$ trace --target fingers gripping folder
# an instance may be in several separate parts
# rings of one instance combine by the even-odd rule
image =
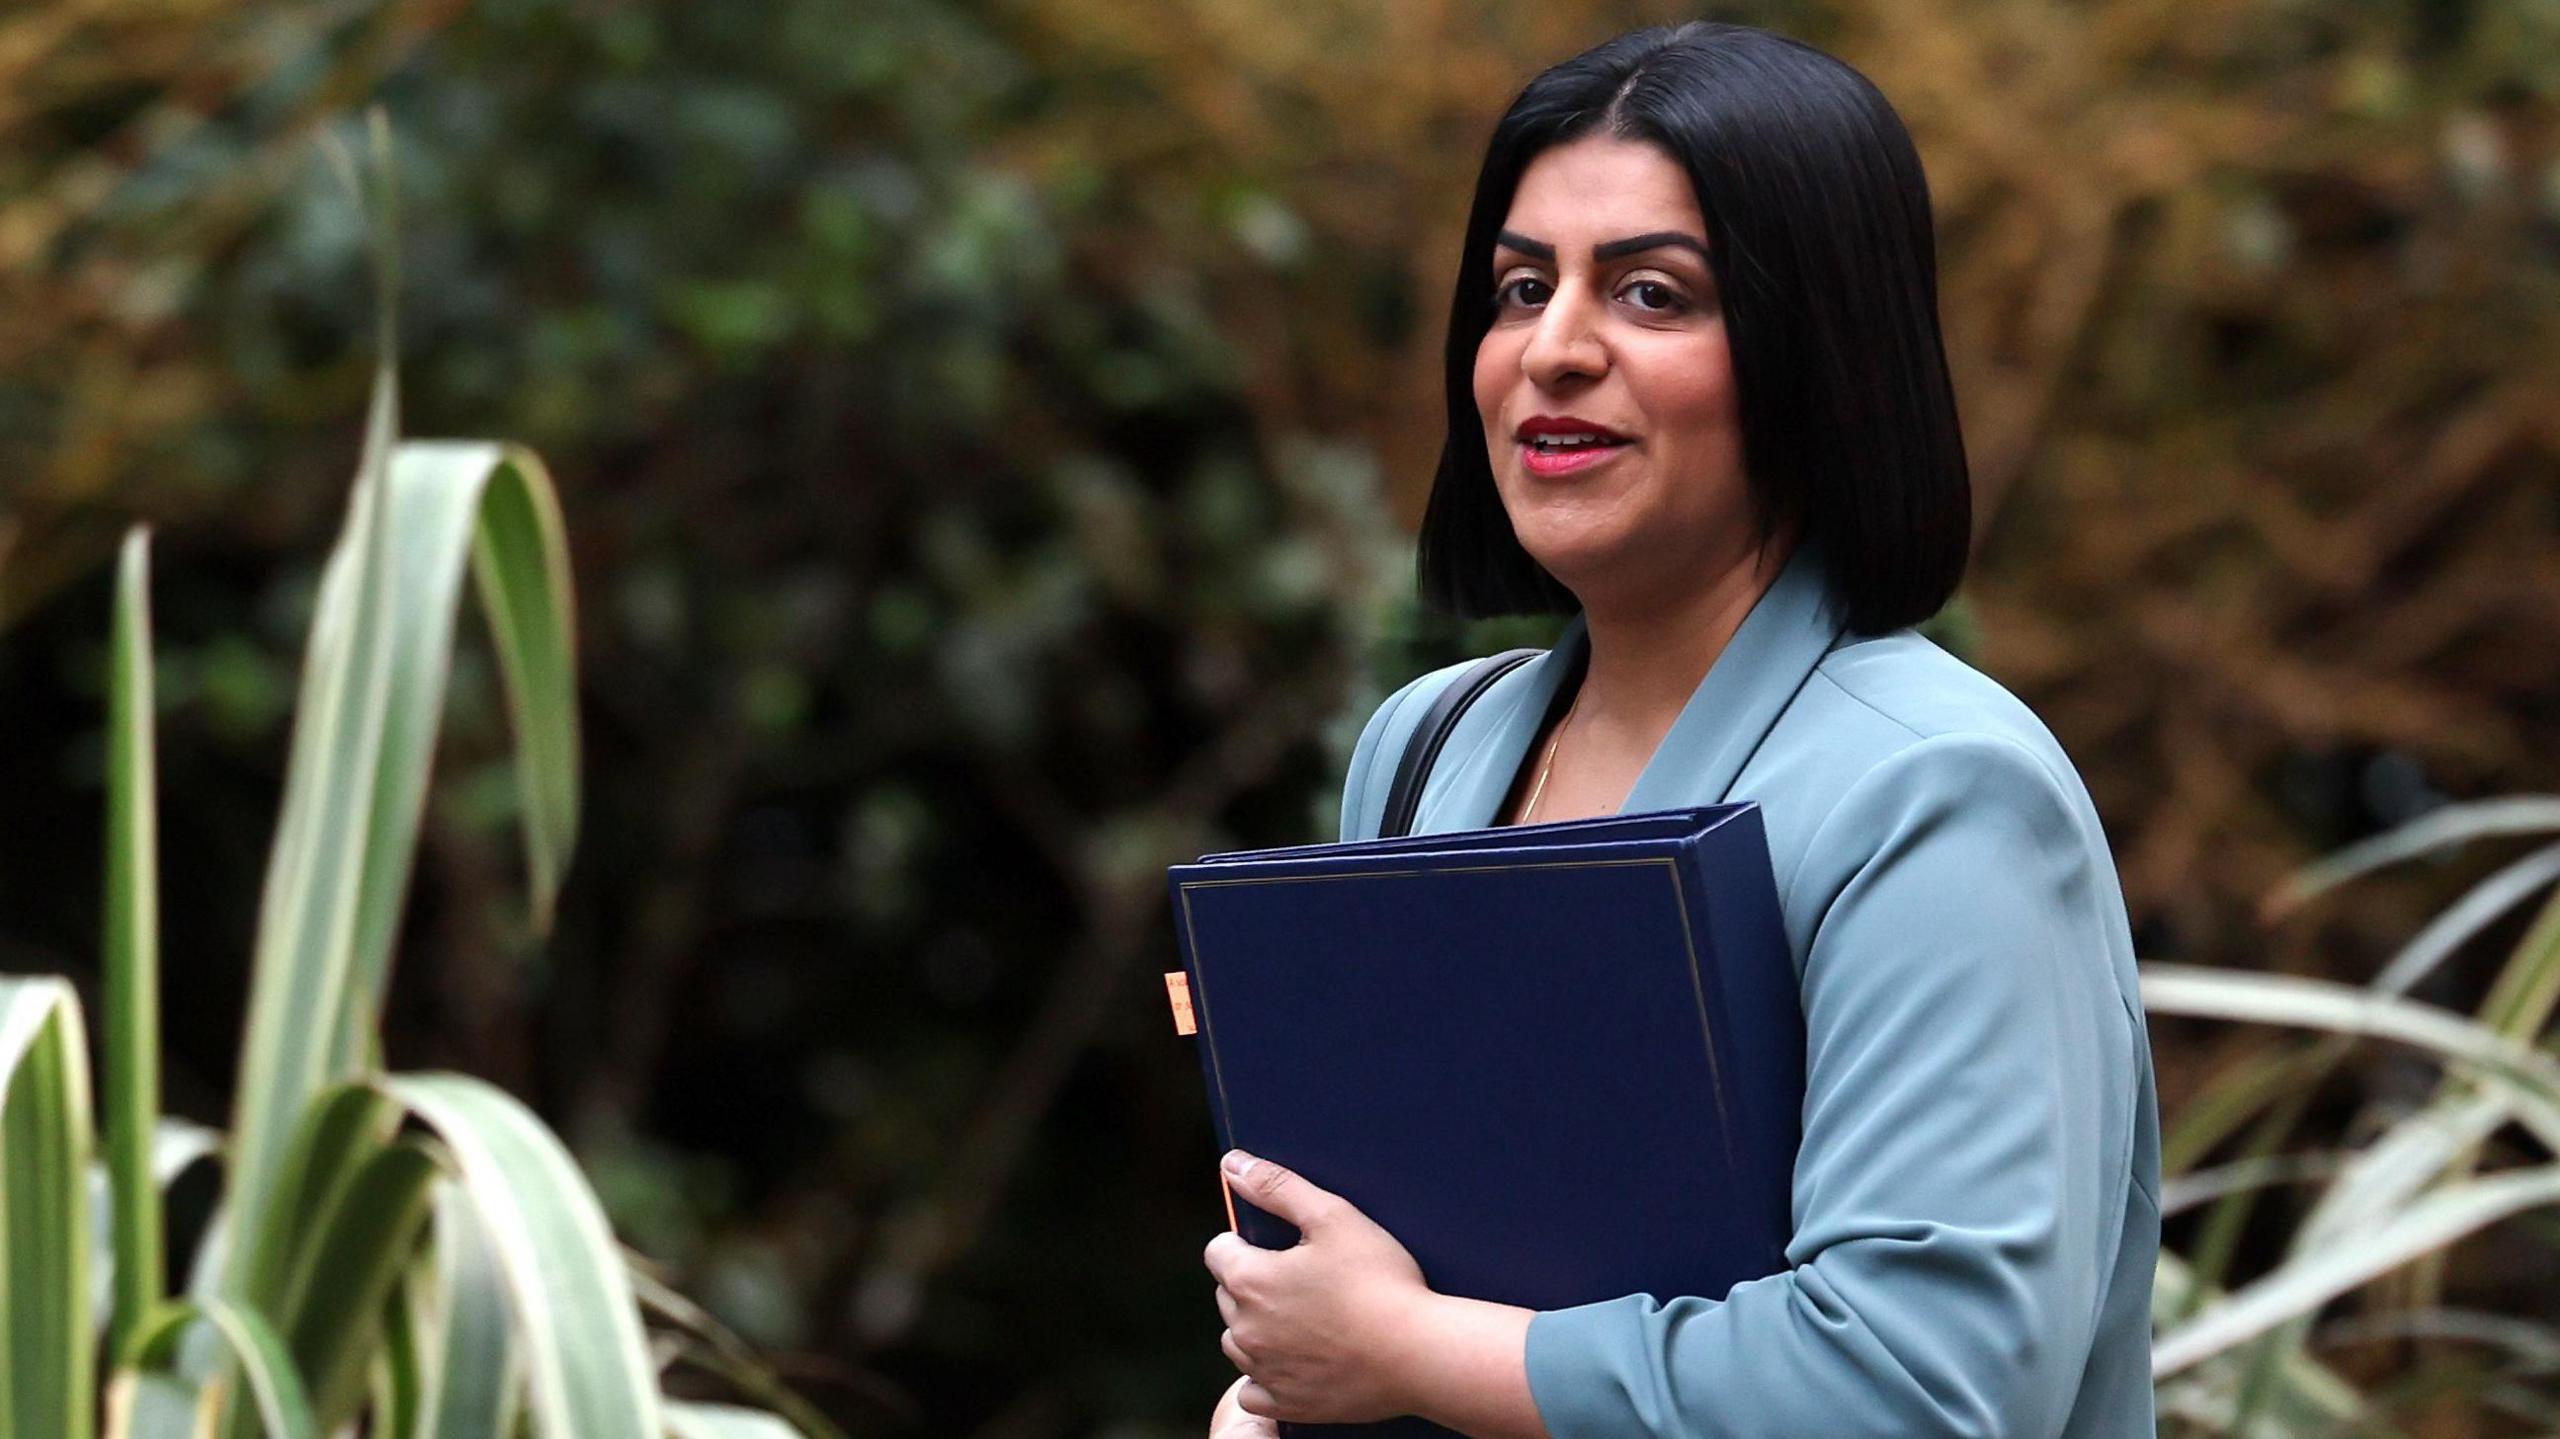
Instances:
[[[1209,855],[1167,871],[1183,970],[1165,976],[1180,1032],[1195,1031],[1219,1145],[1269,1158],[1348,1200],[1405,1243],[1437,1291],[1547,1310],[1639,1293],[1720,1297],[1735,1283],[1782,1269],[1803,1086],[1803,1023],[1758,806],[1744,803],[1549,824]],[[1229,1194],[1231,1225],[1264,1248],[1295,1243],[1293,1228]],[[1445,1432],[1410,1419],[1366,1426],[1282,1426],[1291,1435],[1415,1436]]]

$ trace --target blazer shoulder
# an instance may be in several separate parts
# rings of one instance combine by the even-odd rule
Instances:
[[[1825,655],[1815,673],[1835,688],[1922,738],[1956,732],[2004,732],[2047,733],[2041,722],[2022,701],[1996,681],[1917,632],[1908,628],[1845,642]]]
[[[1824,729],[1862,734],[1865,764],[1872,765],[1923,741],[1959,736],[2002,741],[2032,757],[2066,793],[2081,791],[2076,768],[2044,722],[2006,687],[1911,629],[1904,629],[1843,644],[1825,656],[1812,677],[1816,707],[1828,712]]]
[[[2091,856],[2106,853],[2103,826],[2076,768],[2044,723],[2008,689],[1912,630],[1906,629],[1843,643],[1822,658],[1749,767],[1735,795],[1763,800],[1772,855],[1783,896],[1810,901],[1822,872],[1863,861],[1860,840],[1882,841],[1839,813],[1854,794],[1866,796],[1856,811],[1969,796],[1974,803],[2022,805],[2042,811],[2042,824],[2066,812]]]
[[[1477,661],[1471,659],[1430,671],[1405,683],[1379,703],[1364,723],[1350,759],[1340,806],[1339,839],[1348,840],[1375,838],[1397,765],[1413,733],[1436,695]]]
[[[2104,824],[2078,771],[2045,725],[2008,690],[1915,634],[1904,643],[1892,635],[1866,645],[1836,672],[1824,665],[1822,714],[1803,733],[1841,735],[1844,742],[1826,749],[1815,741],[1821,781],[1800,787],[1801,805],[1783,828],[1771,816],[1772,853],[1800,975],[1811,962],[1815,936],[1837,927],[1836,903],[1854,891],[1886,896],[1886,906],[1918,906],[1902,921],[1917,930],[1929,916],[1946,920],[1938,889],[1874,888],[1874,875],[1952,866],[1952,872],[1996,877],[2001,888],[2043,896],[2042,914],[2076,934],[2137,1017],[2138,999],[2127,913]]]

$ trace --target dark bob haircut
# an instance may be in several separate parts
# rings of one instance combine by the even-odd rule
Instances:
[[[1687,172],[1704,221],[1732,357],[1743,458],[1763,543],[1792,519],[1823,552],[1839,616],[1853,633],[1874,634],[1927,620],[1947,602],[1962,577],[1970,542],[1970,479],[1938,322],[1931,206],[1917,149],[1887,99],[1855,69],[1813,47],[1752,27],[1696,22],[1623,35],[1537,75],[1498,122],[1483,162],[1465,232],[1445,349],[1448,434],[1418,539],[1418,582],[1424,602],[1460,617],[1573,611],[1575,597],[1521,547],[1495,488],[1472,386],[1476,352],[1493,319],[1492,250],[1522,171],[1543,149],[1598,133],[1654,144]]]

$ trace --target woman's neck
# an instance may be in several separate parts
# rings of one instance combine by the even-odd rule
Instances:
[[[1762,549],[1744,552],[1709,583],[1662,600],[1585,602],[1584,611],[1589,651],[1574,724],[1606,749],[1650,756],[1762,594],[1772,585],[1795,548],[1792,536],[1780,536]]]

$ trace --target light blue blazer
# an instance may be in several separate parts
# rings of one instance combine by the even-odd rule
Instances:
[[[1909,629],[1861,640],[1839,632],[1816,549],[1800,548],[1713,665],[1633,786],[1623,813],[1749,799],[1761,805],[1807,1024],[1807,1085],[1786,1272],[1736,1285],[1722,1300],[1636,1295],[1536,1315],[1526,1333],[1526,1368],[1534,1401],[1553,1439],[2007,1436],[2154,1436],[2149,1311],[2159,1232],[2157,1101],[2125,907],[2098,817],[2070,760],[2035,715],[2002,687]],[[1416,833],[1490,826],[1585,635],[1577,614],[1551,652],[1507,674],[1464,715],[1425,783]],[[1455,665],[1406,684],[1366,724],[1349,767],[1341,825],[1345,840],[1375,835],[1397,755]]]

